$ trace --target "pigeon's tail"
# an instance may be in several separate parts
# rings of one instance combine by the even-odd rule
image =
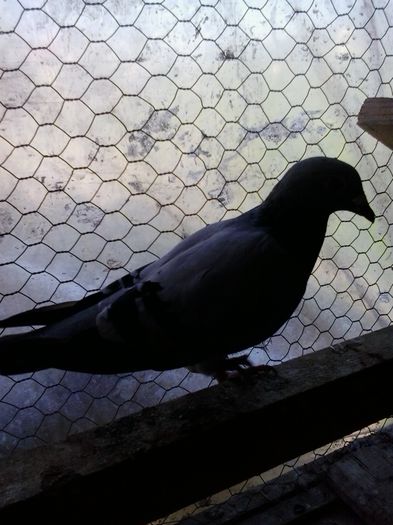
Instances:
[[[7,335],[0,338],[0,375],[10,375],[28,373],[34,372],[46,368],[50,368],[53,357],[53,350],[62,343],[46,338],[40,338],[39,331],[17,334]]]
[[[96,330],[89,328],[79,333],[77,337],[65,338],[48,331],[46,327],[26,333],[7,335],[0,338],[0,375],[13,375],[36,372],[43,369],[54,368],[71,371],[90,373],[117,373],[128,371],[129,359],[126,359],[126,365],[123,364],[125,352],[114,344],[109,345],[100,338]]]
[[[144,353],[139,351],[139,345],[119,342],[103,339],[95,327],[87,326],[85,330],[81,330],[73,336],[69,337],[45,327],[26,333],[8,335],[0,337],[0,375],[15,375],[34,372],[45,369],[52,368],[68,371],[95,374],[113,374],[124,373],[153,368],[154,362]]]
[[[7,318],[0,320],[0,328],[19,327],[37,325],[49,325],[60,321],[81,309],[80,304],[83,301],[71,301],[53,305],[46,306],[25,311]]]

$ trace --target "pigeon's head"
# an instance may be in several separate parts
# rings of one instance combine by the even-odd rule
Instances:
[[[276,205],[292,208],[291,213],[305,214],[313,221],[313,211],[319,216],[323,215],[327,216],[334,212],[342,210],[352,212],[360,215],[374,223],[375,215],[368,202],[363,189],[360,177],[355,168],[344,162],[333,158],[321,157],[313,157],[297,163],[291,167],[274,189],[269,197],[271,196]]]

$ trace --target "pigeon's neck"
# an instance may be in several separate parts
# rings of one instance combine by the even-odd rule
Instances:
[[[307,217],[307,219],[298,218],[286,226],[281,224],[274,227],[272,234],[277,238],[284,242],[292,261],[304,272],[308,275],[312,272],[323,244],[325,238],[327,223],[327,219],[323,220],[312,217]]]
[[[276,206],[271,208],[262,206],[256,216],[256,221],[262,226],[268,228],[271,233],[277,240],[285,245],[291,252],[296,253],[298,258],[303,258],[303,255],[311,261],[315,261],[320,251],[325,237],[328,219],[329,215],[320,211],[320,213],[314,213],[310,210],[305,211],[297,209],[289,210],[284,207],[280,207]]]
[[[288,244],[292,244],[301,246],[305,244],[315,244],[319,251],[325,236],[327,225],[327,217],[315,217],[311,216],[301,217],[302,216],[294,218],[292,217],[285,221],[278,221],[271,226],[273,231],[280,235],[280,237],[285,237]]]

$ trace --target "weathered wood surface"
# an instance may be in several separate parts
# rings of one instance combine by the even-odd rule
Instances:
[[[369,525],[355,514],[351,508],[338,498],[328,488],[323,481],[316,480],[314,484],[303,490],[300,486],[296,487],[292,493],[283,493],[280,499],[274,499],[257,509],[253,508],[244,510],[235,508],[230,512],[227,503],[215,511],[206,511],[181,521],[178,525],[311,525]],[[264,491],[264,487],[260,487],[260,492]],[[228,518],[231,513],[233,518]],[[372,525],[378,525],[377,521]]]
[[[358,117],[358,125],[368,133],[391,149],[393,149],[393,98],[380,97],[376,98],[367,98],[364,102],[360,110]]]
[[[72,436],[65,442],[18,453],[0,463],[0,520],[39,519],[41,523],[95,520],[107,523],[141,524],[169,513],[301,454],[327,443],[390,414],[392,410],[391,381],[393,374],[393,327],[389,327],[339,345],[281,364],[275,368],[277,373],[255,373],[240,381],[231,380],[222,384],[140,412],[103,427]]]
[[[332,465],[329,471],[330,481],[336,492],[350,507],[354,509],[368,525],[393,525],[393,447],[391,442],[388,448],[385,444],[371,442],[368,446],[359,448]]]

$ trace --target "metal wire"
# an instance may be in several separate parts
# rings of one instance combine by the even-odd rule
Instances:
[[[338,157],[357,167],[364,181],[366,193],[378,217],[372,229],[360,218],[344,213],[331,217],[326,240],[302,304],[276,337],[249,351],[253,362],[274,364],[390,324],[392,316],[391,256],[392,246],[391,152],[355,125],[360,107],[366,96],[392,96],[393,1],[314,1],[217,0],[107,1],[7,0],[0,16],[0,294],[1,318],[38,305],[80,298],[131,270],[162,255],[183,238],[208,223],[239,214],[264,200],[277,179],[295,161],[316,154]],[[0,454],[61,439],[67,435],[207,386],[211,381],[182,369],[163,373],[150,371],[114,376],[95,376],[52,370],[0,379]]]

